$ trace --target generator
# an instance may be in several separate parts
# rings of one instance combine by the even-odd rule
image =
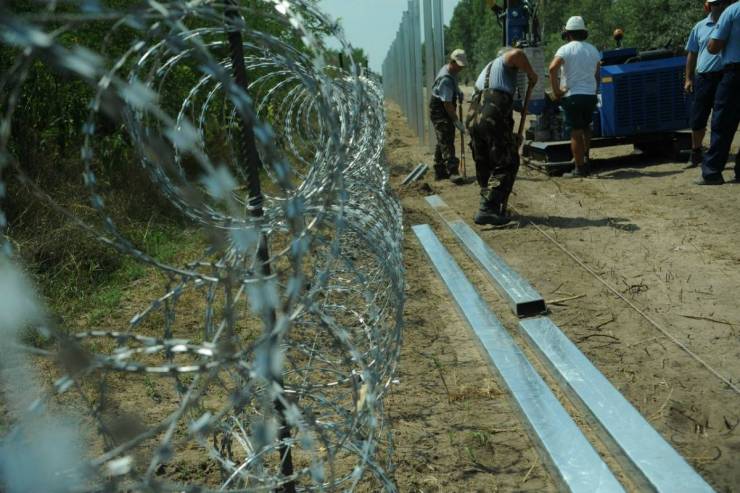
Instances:
[[[620,49],[603,52],[597,107],[592,128],[591,148],[595,148],[630,144],[643,153],[652,157],[663,156],[673,159],[680,159],[681,153],[691,149],[691,135],[689,131],[689,101],[684,90],[686,57],[677,55],[671,50],[654,50],[642,52],[632,49]],[[550,102],[529,129],[522,155],[531,159],[531,164],[545,170],[551,175],[559,175],[573,168],[569,137],[570,130],[565,126],[558,103]]]
[[[673,57],[668,58],[607,66],[602,67],[600,90],[600,135],[604,137],[628,136],[654,132],[670,132],[688,128],[689,111],[684,91],[684,77],[686,57]]]
[[[689,101],[684,91],[686,57],[681,55],[683,51],[664,49],[641,51],[621,47],[623,32],[618,29],[615,33],[616,49],[602,51],[598,104],[593,118],[591,148],[625,145],[632,145],[644,154],[680,159],[681,154],[691,149],[691,135],[689,131]],[[545,92],[548,85],[540,25],[538,18],[542,3],[535,0],[500,0],[504,3],[500,6],[497,0],[488,0],[488,4],[502,27],[504,45],[523,47],[540,78],[533,91],[528,112],[536,117],[525,134],[523,155],[534,166],[542,169],[551,175],[559,175],[573,168],[570,146],[570,129],[566,127],[559,103],[548,98]],[[525,74],[520,74],[514,106],[520,112],[527,82]]]

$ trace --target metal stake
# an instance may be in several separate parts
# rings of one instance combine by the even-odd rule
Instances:
[[[251,215],[256,218],[262,217],[264,213],[262,206],[263,200],[259,172],[263,165],[257,151],[253,126],[243,115],[239,118],[240,136],[237,147],[237,165],[245,169],[249,194],[249,210]],[[240,15],[237,0],[227,0],[225,9],[226,27],[235,82],[246,93],[248,89],[248,81],[245,67],[242,35],[239,27],[244,21]],[[291,432],[285,417],[285,407],[281,399],[274,399],[273,404],[279,416],[279,439],[281,444],[278,448],[280,459],[280,469],[283,477],[291,477],[294,472],[291,447],[285,444],[291,437]],[[267,237],[263,233],[260,238],[257,256],[260,267],[261,275],[266,277],[271,275]],[[269,335],[271,342],[277,345],[276,336],[272,331],[277,317],[273,309],[263,315],[264,330]],[[295,493],[295,480],[291,480],[278,490],[283,493]],[[272,375],[273,379],[283,388],[282,375]]]

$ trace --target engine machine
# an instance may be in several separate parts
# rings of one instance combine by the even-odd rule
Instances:
[[[592,129],[592,148],[631,144],[640,151],[651,156],[662,155],[678,159],[681,152],[689,150],[691,145],[688,116],[689,103],[683,89],[686,58],[669,49],[652,50],[640,52],[632,48],[621,48],[621,29],[615,32],[618,49],[603,51],[597,108]],[[497,0],[489,0],[489,5],[502,26],[504,45],[523,47],[540,79],[534,89],[528,112],[536,117],[527,132],[523,152],[524,156],[530,158],[532,165],[542,168],[552,175],[558,175],[572,169],[569,132],[564,123],[559,103],[550,100],[544,91],[549,87],[538,19],[538,7],[541,3],[534,0],[503,0],[503,5],[499,5]],[[526,75],[520,74],[518,93],[518,110],[526,88]]]

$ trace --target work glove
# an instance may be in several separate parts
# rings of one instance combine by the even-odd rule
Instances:
[[[454,123],[455,127],[462,133],[465,134],[466,132],[465,126],[463,124],[460,120],[456,120]]]

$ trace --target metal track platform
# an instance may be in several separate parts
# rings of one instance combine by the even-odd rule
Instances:
[[[591,148],[610,147],[624,145],[632,145],[637,149],[650,156],[664,156],[678,160],[682,152],[689,151],[691,147],[691,136],[689,132],[680,131],[664,133],[635,135],[627,137],[595,137],[591,139]],[[523,147],[522,155],[530,160],[529,164],[542,169],[552,175],[559,175],[565,172],[572,170],[573,166],[570,145],[570,141],[526,141]]]

